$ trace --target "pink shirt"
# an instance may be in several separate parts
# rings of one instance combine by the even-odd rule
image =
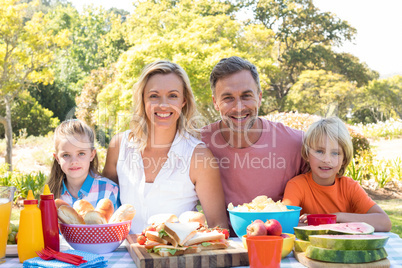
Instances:
[[[256,197],[260,195],[265,195],[277,201],[282,199],[287,182],[295,176],[301,174],[305,169],[305,163],[301,156],[301,149],[303,136],[303,132],[286,126],[281,123],[272,122],[262,118],[263,126],[263,133],[257,142],[251,146],[246,148],[238,149],[231,147],[224,139],[220,131],[219,126],[220,121],[211,124],[203,128],[202,139],[218,160],[220,167],[220,172],[225,198],[226,207],[231,202],[235,205],[251,202]]]

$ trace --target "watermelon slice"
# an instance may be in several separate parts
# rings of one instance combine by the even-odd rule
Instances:
[[[338,250],[370,250],[379,249],[384,247],[389,238],[390,237],[385,236],[373,235],[312,235],[308,237],[312,246],[323,248]]]
[[[308,246],[312,245],[311,244],[309,241],[299,240],[295,240],[294,243],[294,248],[295,252],[305,252]]]
[[[311,246],[309,246],[306,251],[306,256],[312,259],[321,261],[337,263],[364,263],[376,261],[386,258],[388,256],[384,248],[377,249],[373,250],[338,250],[328,249]]]
[[[354,223],[349,223],[327,224],[315,226],[310,226],[294,227],[295,234],[298,239],[305,240],[309,240],[308,236],[313,235],[336,234],[348,234],[353,235],[360,234],[358,235],[365,234],[372,234],[374,231],[374,227],[366,223],[360,222],[352,222]]]

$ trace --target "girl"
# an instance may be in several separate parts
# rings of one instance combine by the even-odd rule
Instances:
[[[105,167],[103,174],[118,183],[120,187],[120,199],[122,203],[129,203],[137,209],[130,232],[139,233],[148,226],[147,220],[155,214],[164,213],[171,213],[178,216],[183,212],[196,209],[197,202],[200,201],[209,226],[214,227],[218,225],[227,229],[227,223],[223,192],[219,174],[219,170],[213,155],[197,137],[198,133],[195,117],[196,111],[195,101],[186,72],[177,64],[167,61],[157,61],[146,66],[134,88],[134,101],[135,107],[131,129],[116,135],[109,144]]]
[[[118,188],[117,184],[108,179],[101,176],[98,171],[98,160],[96,151],[94,147],[95,135],[93,130],[86,124],[78,120],[70,120],[62,122],[56,129],[54,135],[55,147],[54,160],[48,184],[51,191],[54,194],[55,198],[59,198],[65,201],[73,207],[74,202],[80,199],[85,199],[95,207],[98,201],[104,198],[108,198],[112,201],[115,211],[118,207]]]
[[[312,124],[307,131],[304,138],[302,150],[302,157],[308,162],[310,169],[308,173],[297,176],[288,182],[285,191],[283,201],[285,205],[299,206],[302,207],[300,222],[304,223],[308,214],[315,214],[328,213],[337,215],[337,222],[365,222],[373,226],[377,232],[386,231],[390,231],[391,227],[391,223],[388,216],[366,193],[359,183],[348,177],[343,176],[344,173],[353,156],[353,145],[347,129],[344,123],[338,117],[329,117],[331,118],[322,119]]]

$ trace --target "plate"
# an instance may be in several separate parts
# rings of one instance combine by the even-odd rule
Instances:
[[[13,245],[15,244],[11,245],[7,245],[6,248],[6,256],[10,256],[10,257],[14,256],[18,256],[17,244]]]

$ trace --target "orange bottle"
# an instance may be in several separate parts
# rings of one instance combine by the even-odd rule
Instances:
[[[39,209],[41,210],[42,226],[45,247],[49,247],[58,252],[60,248],[60,243],[58,225],[58,221],[57,210],[54,199],[54,195],[50,191],[48,186],[46,183],[43,193],[40,197]]]
[[[24,208],[25,209],[21,210],[20,216],[18,238],[17,248],[18,252],[19,259],[21,263],[30,258],[37,257],[36,251],[41,251],[44,247],[44,241],[42,227],[41,211],[38,207],[38,200],[34,199],[33,195],[32,190],[29,190],[27,198],[24,202]]]

